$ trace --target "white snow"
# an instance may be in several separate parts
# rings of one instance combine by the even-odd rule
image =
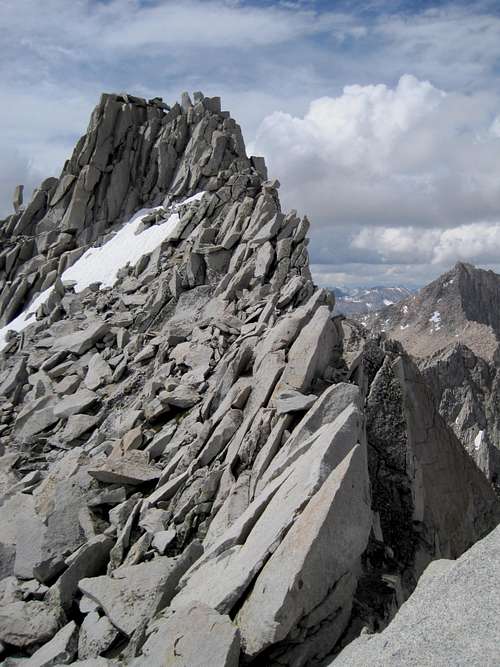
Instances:
[[[474,446],[476,451],[480,449],[483,440],[484,432],[483,430],[480,430],[476,436],[474,442]]]
[[[434,311],[431,317],[429,318],[429,322],[430,322],[434,325],[433,330],[436,331],[440,329],[441,327],[441,316],[439,311]]]
[[[406,305],[404,305],[402,309],[402,312],[405,314],[409,313],[408,312],[408,306]]]
[[[184,205],[201,199],[205,192],[200,192],[171,207],[171,214],[164,223],[152,226],[138,234],[135,234],[143,218],[162,207],[142,209],[135,214],[111,239],[102,246],[89,248],[77,261],[62,274],[61,281],[75,281],[75,292],[81,292],[92,283],[101,282],[101,287],[111,287],[115,284],[119,270],[129,264],[133,266],[144,255],[150,253],[164,241],[171,233],[179,220],[179,214],[175,211],[180,204]],[[54,288],[50,287],[36,297],[29,307],[0,330],[0,351],[6,346],[5,336],[8,330],[13,330],[19,332],[35,321],[34,316],[37,310],[48,298]]]
[[[408,328],[409,326],[409,324],[405,324],[407,325],[400,325],[400,329],[403,330]]]
[[[393,305],[394,302],[387,299],[383,299],[383,302],[385,306]]]

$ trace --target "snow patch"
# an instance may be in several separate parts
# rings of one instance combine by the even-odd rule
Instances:
[[[393,305],[394,302],[387,299],[383,299],[383,302],[385,306]]]
[[[161,207],[141,209],[108,241],[102,247],[91,247],[70,267],[61,276],[61,281],[75,281],[75,292],[80,292],[93,283],[100,282],[102,287],[111,287],[116,283],[119,270],[129,264],[133,267],[143,255],[152,253],[172,232],[179,221],[179,215],[175,210],[181,205],[185,205],[195,201],[199,201],[205,193],[200,192],[170,207],[170,215],[164,223],[152,226],[137,234],[140,223],[146,216],[160,209]],[[0,330],[0,351],[6,346],[6,332],[12,330],[20,332],[35,321],[35,313],[40,306],[45,303],[52,291],[53,286],[38,295],[30,305],[19,315]]]
[[[429,323],[430,322],[434,325],[432,330],[436,331],[440,329],[441,327],[441,316],[439,311],[434,311],[432,315],[429,319]]]
[[[479,450],[483,441],[484,431],[480,430],[476,436],[474,442],[474,447],[476,451]]]

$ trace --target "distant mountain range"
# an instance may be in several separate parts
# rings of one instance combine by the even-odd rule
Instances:
[[[395,286],[391,287],[381,286],[375,286],[373,287],[360,287],[346,288],[331,287],[330,289],[335,295],[336,300],[335,311],[338,314],[350,315],[357,314],[364,314],[373,312],[397,303],[415,293],[408,288],[401,286]]]

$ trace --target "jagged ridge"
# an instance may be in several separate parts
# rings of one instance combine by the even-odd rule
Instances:
[[[404,350],[381,339],[370,341],[352,364],[345,363],[341,319],[332,317],[333,299],[328,291],[314,288],[308,265],[307,219],[281,213],[276,182],[265,181],[263,162],[249,159],[227,138],[220,163],[220,140],[210,141],[210,157],[203,128],[228,120],[200,98],[193,107],[187,97],[178,109],[190,137],[173,179],[146,202],[163,206],[142,219],[143,226],[164,224],[176,199],[179,221],[155,251],[121,270],[112,288],[90,284],[81,292],[55,278],[51,299],[37,311],[37,320],[19,334],[12,333],[0,358],[2,432],[0,530],[1,580],[0,639],[7,659],[32,655],[31,664],[70,663],[78,658],[99,658],[98,664],[208,664],[322,665],[366,625],[376,631],[388,622],[431,559],[458,556],[500,521],[500,505],[492,489],[437,412],[429,390]],[[82,173],[92,161],[100,135],[110,147],[122,125],[108,124],[102,110],[94,113],[89,133],[77,144]],[[94,225],[95,210],[87,217],[92,196],[75,220],[84,221],[72,237],[85,245],[93,234],[110,228]],[[203,189],[206,194],[184,205],[180,199]],[[60,223],[79,205],[71,196]],[[213,158],[218,165],[216,176],[202,173]],[[112,175],[124,156],[109,171],[108,191],[113,199]],[[127,186],[139,191],[134,179]]]

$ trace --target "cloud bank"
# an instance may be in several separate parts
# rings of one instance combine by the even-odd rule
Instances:
[[[340,96],[315,99],[303,117],[277,112],[267,117],[260,126],[254,148],[267,156],[272,173],[279,174],[283,184],[283,197],[286,204],[308,212],[319,226],[313,246],[313,259],[319,264],[338,264],[356,259],[361,263],[392,265],[433,264],[436,270],[459,259],[481,263],[498,263],[500,255],[500,164],[499,101],[495,96],[479,92],[473,95],[445,91],[406,73],[393,88],[384,84],[346,86]],[[332,236],[342,240],[343,247],[333,261]]]

